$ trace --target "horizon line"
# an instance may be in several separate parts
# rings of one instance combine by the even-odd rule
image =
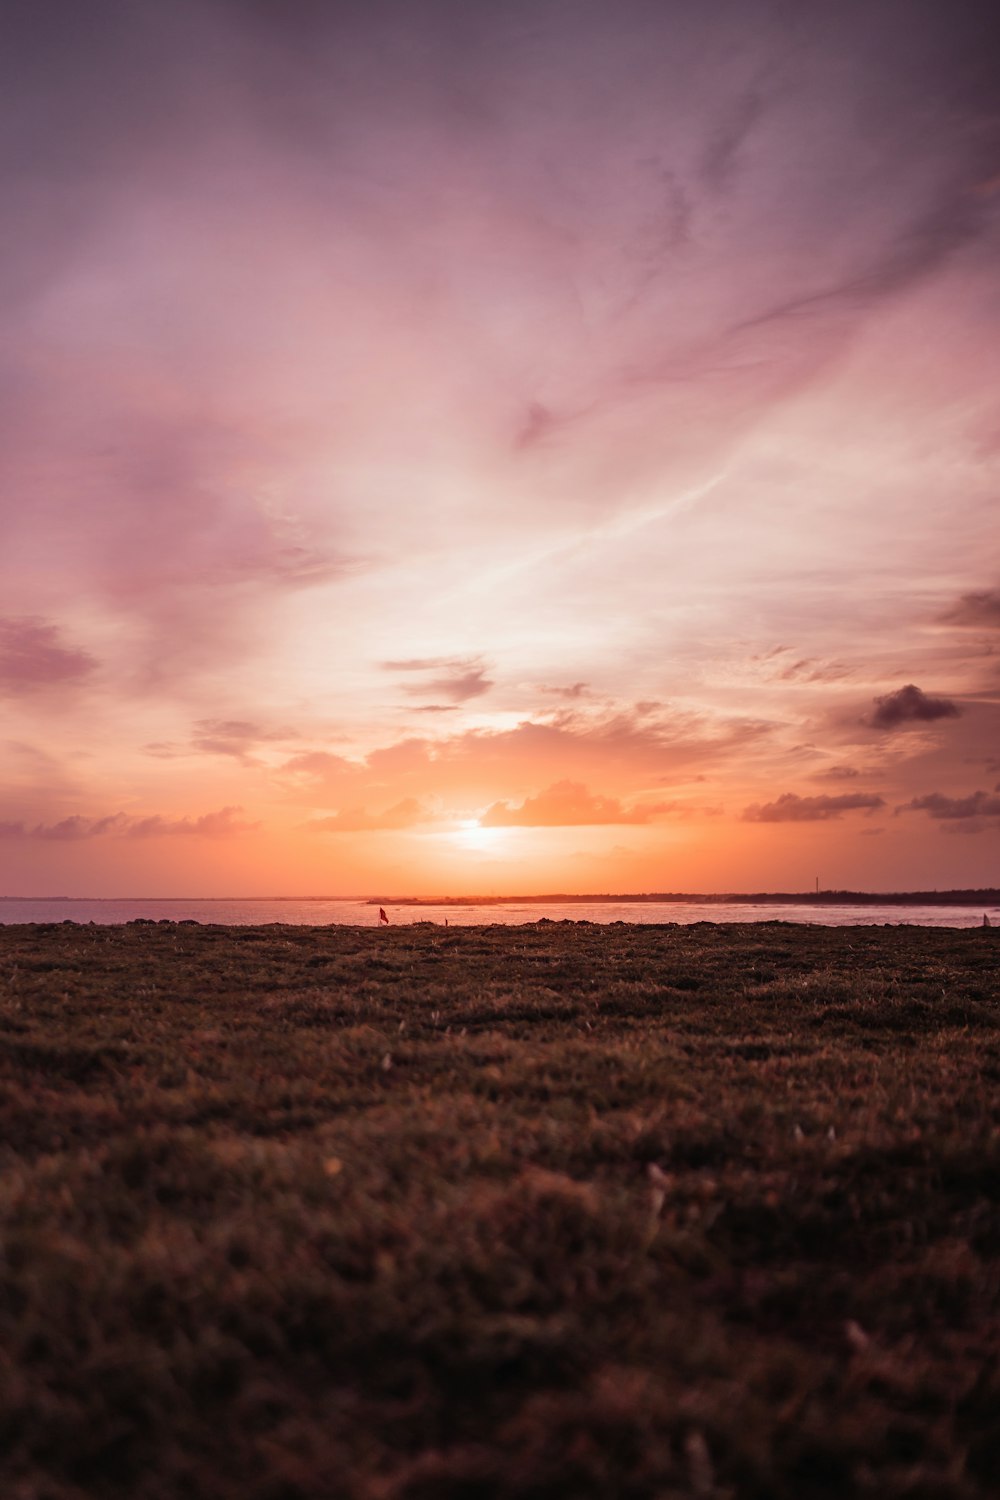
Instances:
[[[814,902],[836,898],[901,899],[917,900],[934,897],[976,897],[995,901],[1000,900],[1000,887],[959,887],[901,890],[868,890],[845,887],[818,890],[686,892],[682,891],[602,892],[578,893],[567,892],[503,894],[445,895],[361,895],[339,896],[324,894],[280,895],[221,895],[145,896],[124,895],[102,896],[54,894],[0,894],[0,901],[73,903],[78,902],[110,903],[117,902],[150,903],[299,902],[303,901],[355,903],[369,905],[471,905],[528,903],[649,902],[729,902],[775,900]]]

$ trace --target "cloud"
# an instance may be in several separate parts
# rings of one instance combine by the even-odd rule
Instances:
[[[1000,817],[1000,795],[977,791],[962,797],[953,797],[936,792],[915,798],[896,809],[897,812],[924,811],[930,818],[942,820],[958,820],[988,817]]]
[[[347,809],[330,816],[311,820],[303,826],[310,832],[347,833],[404,830],[429,820],[430,812],[414,797],[403,799],[382,813],[370,813],[362,808]]]
[[[403,685],[403,691],[412,696],[444,697],[457,704],[486,693],[495,684],[486,675],[487,668],[480,658],[442,658],[438,657],[386,661],[381,664],[384,670],[409,673],[440,673],[443,669],[444,675],[433,675],[423,682]],[[432,711],[440,711],[441,705],[433,704],[427,706]]]
[[[861,773],[857,768],[844,764],[835,764],[813,774],[813,780],[823,780],[836,781],[857,779]]]
[[[569,700],[576,700],[589,695],[589,684],[583,681],[579,681],[565,686],[542,684],[541,691],[546,694],[563,698]]]
[[[246,821],[237,816],[244,810],[238,806],[225,806],[217,812],[205,814],[196,818],[169,819],[159,815],[131,820],[127,832],[129,837],[146,838],[175,835],[215,838],[226,838],[252,832],[260,827],[259,821]]]
[[[764,112],[766,102],[755,89],[751,89],[728,107],[706,147],[701,164],[701,176],[709,187],[720,192],[731,186],[738,172],[742,150],[750,134]]]
[[[237,806],[229,806],[194,818],[171,818],[156,814],[139,817],[118,813],[97,818],[73,815],[52,824],[39,824],[29,828],[21,822],[0,822],[0,839],[26,838],[44,841],[71,842],[109,836],[143,839],[179,836],[190,836],[216,839],[227,838],[251,832],[259,827],[259,823],[246,821],[237,816],[244,810]]]
[[[944,718],[958,717],[961,711],[957,704],[948,698],[928,696],[918,687],[911,683],[894,692],[875,699],[875,709],[865,721],[871,728],[892,730],[908,723],[935,721]]]
[[[1000,629],[1000,588],[965,593],[954,606],[939,617],[942,623],[972,628]]]
[[[363,760],[350,761],[329,752],[313,751],[289,758],[279,773],[297,800],[338,805],[368,805],[388,792],[397,796],[436,797],[445,806],[465,808],[524,797],[531,788],[568,780],[588,785],[598,782],[635,795],[655,781],[670,781],[712,767],[735,753],[745,757],[757,743],[766,743],[772,726],[752,720],[721,720],[665,707],[659,715],[559,713],[546,723],[528,719],[507,730],[471,730],[434,739],[414,736],[371,751]]]
[[[27,694],[38,690],[79,681],[93,672],[98,663],[88,652],[62,644],[59,628],[55,624],[38,617],[0,618],[0,690],[13,694]]]
[[[773,803],[752,805],[744,810],[742,817],[745,821],[774,823],[827,821],[838,818],[845,812],[860,810],[871,812],[886,805],[884,798],[875,794],[854,793],[831,796],[825,795],[803,797],[792,793],[784,793]]]
[[[506,827],[510,826],[543,827],[633,824],[646,824],[658,813],[674,810],[676,803],[638,804],[627,810],[618,799],[590,793],[585,785],[568,779],[554,784],[534,797],[529,797],[518,807],[502,801],[494,803],[479,820],[482,827]]]
[[[261,743],[288,741],[297,738],[296,732],[286,728],[269,729],[253,721],[204,719],[196,722],[191,742],[194,749],[201,752],[230,756],[239,760],[249,760],[251,750]],[[147,753],[162,753],[163,747],[146,746]]]
[[[858,310],[905,290],[944,265],[952,256],[987,232],[991,218],[985,206],[969,196],[964,186],[945,199],[918,213],[910,222],[900,224],[893,239],[845,279],[781,302],[767,311],[738,325],[736,331],[760,328],[766,324],[801,319],[803,314]]]

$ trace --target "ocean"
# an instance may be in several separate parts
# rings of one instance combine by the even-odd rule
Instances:
[[[717,903],[679,902],[613,902],[562,901],[426,905],[385,905],[391,925],[429,922],[454,925],[515,925],[539,920],[676,924],[780,921],[828,926],[909,925],[956,928],[981,926],[983,907],[879,904],[818,906],[743,902]],[[205,924],[240,925],[378,925],[379,908],[363,900],[282,898],[186,899],[122,899],[20,898],[0,897],[0,924],[64,922],[112,925],[138,920],[191,920]],[[1000,926],[1000,907],[987,906],[992,924]]]

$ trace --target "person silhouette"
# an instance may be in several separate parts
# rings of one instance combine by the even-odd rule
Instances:
[[[389,919],[384,909],[380,905],[379,912],[379,925],[384,924],[389,926]]]

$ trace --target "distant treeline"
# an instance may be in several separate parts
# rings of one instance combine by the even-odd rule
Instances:
[[[978,906],[1000,905],[1000,888],[970,889],[878,893],[846,890],[825,890],[818,892],[759,892],[718,894],[671,892],[624,894],[603,893],[577,894],[560,893],[541,895],[455,897],[383,897],[369,899],[367,905],[422,906],[470,906],[515,904],[662,903],[713,904],[899,905]]]

